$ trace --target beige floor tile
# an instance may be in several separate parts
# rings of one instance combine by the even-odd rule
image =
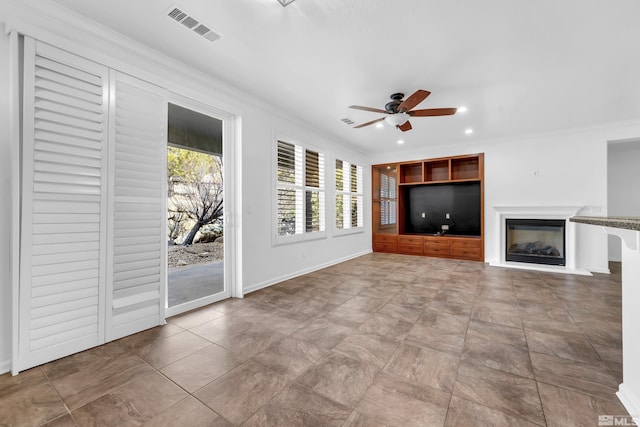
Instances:
[[[287,337],[276,343],[255,357],[255,360],[263,365],[268,367],[292,380],[298,377],[311,366],[327,354],[327,351],[307,342]]]
[[[0,398],[0,425],[9,426],[38,426],[68,413],[68,412],[63,402],[53,388],[49,383],[44,383],[20,390],[19,390]]]
[[[599,399],[595,397],[570,390],[539,382],[538,386],[546,418],[548,427],[562,427],[571,425],[598,426],[598,415],[628,415],[624,407],[616,400],[609,400]]]
[[[100,365],[92,363],[85,368],[81,367],[73,373],[52,381],[54,387],[71,411],[78,408],[132,381],[155,370],[137,355],[124,354],[117,357],[107,359]]]
[[[248,427],[253,426],[259,427],[268,426],[278,427],[285,426],[342,426],[351,413],[350,409],[310,390],[294,382],[286,388],[268,404],[264,406],[243,425]]]
[[[212,344],[186,357],[168,365],[160,370],[163,374],[190,393],[193,393],[234,368],[241,364],[245,359],[215,344]]]
[[[248,361],[204,387],[194,394],[196,398],[231,422],[237,424],[243,423],[259,409],[266,404],[288,384],[285,377],[266,367],[253,361]]]
[[[210,306],[195,310],[167,319],[169,323],[173,324],[184,329],[189,329],[216,318],[222,317],[224,314],[219,311],[214,309]]]
[[[77,427],[77,425],[73,419],[70,413],[68,413],[51,421],[47,423],[42,425],[41,427]]]
[[[475,320],[471,320],[468,329],[466,337],[468,339],[473,338],[482,339],[493,342],[526,348],[526,339],[522,328],[513,327],[494,323]]]
[[[536,427],[544,424],[535,424],[526,420],[478,404],[455,396],[453,396],[451,400],[445,424],[446,427],[458,427],[472,424],[475,427]],[[564,426],[572,425],[573,424],[569,423]]]
[[[298,339],[308,342],[317,346],[328,350],[334,347],[339,343],[347,336],[354,332],[354,329],[337,324],[323,318],[319,318],[299,330],[290,337]]]
[[[592,365],[561,358],[553,356],[532,352],[530,354],[535,376],[537,381],[581,392],[605,399],[616,399],[615,393],[618,387],[618,382],[607,368],[601,365]]]
[[[453,395],[514,416],[525,419],[536,424],[544,424],[544,417],[536,384],[533,380],[497,370],[476,365],[463,361],[460,365],[453,391]]]
[[[371,315],[371,313],[364,312],[343,307],[344,306],[340,306],[335,309],[325,314],[323,317],[328,320],[336,324],[351,328],[357,328],[368,319]]]
[[[297,381],[303,385],[334,401],[352,408],[356,405],[368,388],[372,384],[378,370],[372,366],[339,354],[333,353],[319,361],[308,370]]]
[[[453,387],[460,358],[456,355],[449,353],[428,349],[416,347],[406,344],[402,344],[397,350],[384,369],[386,371],[402,377],[415,383],[432,387],[450,393]]]
[[[506,344],[499,343],[476,338],[466,338],[465,345],[462,355],[462,360],[470,363],[495,369],[532,379],[534,378],[533,371],[528,351],[526,346],[516,347]]]
[[[428,387],[421,387],[399,377],[384,372],[378,375],[374,383],[368,390],[356,408],[357,412],[384,425],[395,426],[436,426],[443,425],[447,411],[448,404],[450,399],[450,394]],[[361,421],[356,420],[350,425],[367,425],[366,419]]]
[[[231,423],[210,409],[193,397],[190,396],[171,406],[155,416],[144,424],[145,427],[176,427],[180,426],[189,427],[232,427]]]
[[[113,391],[73,411],[72,414],[77,423],[82,426],[110,426],[117,427],[125,425],[139,425],[151,419],[156,415],[187,396],[186,392],[157,372],[153,372],[140,377]]]
[[[582,334],[542,331],[528,328],[524,328],[527,339],[529,350],[533,352],[541,353],[586,363],[595,364],[600,364],[601,358],[587,339]]]
[[[400,343],[399,340],[382,335],[366,333],[355,333],[348,336],[333,349],[336,352],[347,356],[359,361],[370,364],[379,369],[383,368]]]
[[[30,388],[47,383],[48,379],[39,366],[20,373],[20,375],[12,376],[9,372],[0,376],[0,399]]]
[[[182,332],[154,342],[137,350],[137,354],[155,368],[159,369],[167,365],[185,357],[211,344],[212,343],[195,334],[188,331]]]

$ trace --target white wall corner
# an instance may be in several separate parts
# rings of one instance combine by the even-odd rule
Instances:
[[[371,249],[367,250],[321,264],[274,278],[249,286],[244,289],[244,295],[248,294],[284,281],[320,270],[365,255],[372,253]]]

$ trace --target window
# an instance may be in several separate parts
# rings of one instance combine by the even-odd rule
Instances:
[[[324,154],[307,149],[295,144],[277,141],[277,236],[303,235],[309,233],[320,233],[325,231],[325,198],[324,175]]]
[[[390,225],[396,225],[396,180],[395,176],[391,176],[381,173],[380,176],[380,190],[381,212],[381,226]]]
[[[336,159],[335,166],[336,205],[336,229],[340,230],[347,229],[353,229],[363,227],[363,196],[362,192],[363,184],[363,176],[362,167],[340,160]]]

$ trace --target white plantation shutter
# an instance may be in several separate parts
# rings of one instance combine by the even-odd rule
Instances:
[[[391,225],[396,224],[396,181],[395,177],[381,173],[380,178],[381,220],[381,225]]]
[[[336,227],[338,230],[345,229],[353,229],[363,227],[364,223],[363,213],[364,209],[363,202],[363,171],[362,167],[342,160],[336,159],[335,171],[336,189]],[[383,215],[385,209],[383,205]]]
[[[25,369],[99,344],[104,338],[104,308],[105,264],[103,235],[105,231],[106,184],[104,176],[106,155],[107,77],[108,70],[104,67],[25,37],[24,72],[22,208],[20,272],[19,370]]]
[[[303,165],[302,156],[303,151],[302,147],[287,143],[282,141],[278,141],[277,146],[277,235],[281,236],[286,235],[299,234],[303,234]]]
[[[112,270],[109,275],[107,294],[107,341],[131,334],[164,323],[166,268],[165,250],[166,242],[166,196],[163,184],[166,180],[166,151],[167,101],[161,89],[121,73],[114,73],[112,80],[115,96],[111,106],[111,123],[110,194],[114,195],[110,207],[109,265]]]
[[[167,105],[165,93],[158,88],[25,36],[24,49],[21,227],[18,342],[18,358],[14,362],[14,370],[19,371],[102,344],[107,341],[164,323],[166,276],[166,189],[166,147]]]
[[[277,193],[276,218],[276,236],[303,235],[313,233],[321,233],[325,231],[325,167],[324,154],[310,150],[298,145],[277,140],[276,169],[276,189]]]

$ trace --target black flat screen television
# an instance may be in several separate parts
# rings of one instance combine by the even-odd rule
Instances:
[[[434,234],[442,230],[442,225],[448,225],[449,229],[446,234],[466,236],[481,236],[481,194],[480,183],[476,182],[468,183],[453,183],[403,187],[405,214],[405,233]],[[445,218],[448,213],[450,218]]]

